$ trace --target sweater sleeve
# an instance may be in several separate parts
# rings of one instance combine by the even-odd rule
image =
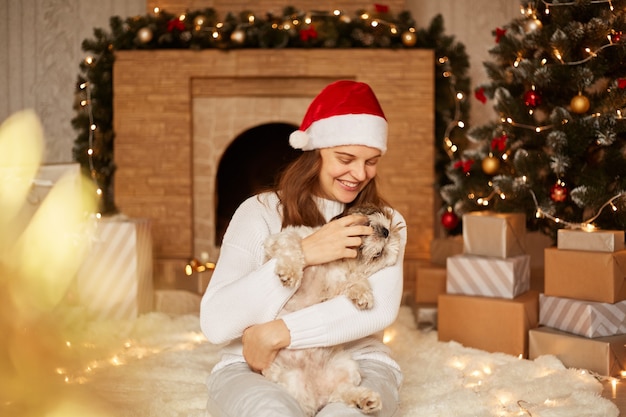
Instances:
[[[295,290],[284,287],[274,273],[275,260],[265,261],[263,243],[269,235],[280,231],[281,223],[280,216],[276,207],[277,201],[268,194],[253,197],[245,201],[237,210],[232,218],[224,238],[216,268],[213,272],[209,285],[201,301],[200,324],[203,332],[212,343],[221,344],[241,337],[244,329],[252,325],[273,320]]]
[[[282,317],[290,331],[291,337],[291,344],[288,348],[304,348],[330,346],[352,341],[377,333],[393,323],[397,316],[399,310],[403,288],[403,265],[407,234],[405,220],[399,212],[395,212],[394,221],[403,226],[401,233],[401,249],[396,264],[375,273],[369,278],[374,296],[374,307],[369,310],[359,310],[345,297],[338,297],[288,314]]]

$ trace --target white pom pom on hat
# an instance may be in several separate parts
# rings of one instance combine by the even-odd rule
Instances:
[[[380,105],[372,89],[365,83],[348,80],[341,80],[330,84],[319,93],[311,103],[305,115],[300,128],[292,133],[289,138],[290,145],[296,149],[309,150],[346,145],[364,145],[378,149],[385,154],[387,147],[387,121]]]

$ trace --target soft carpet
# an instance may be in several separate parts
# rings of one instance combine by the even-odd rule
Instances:
[[[403,368],[405,379],[402,389],[401,417],[469,416],[592,417],[618,416],[619,412],[613,403],[601,397],[602,384],[587,373],[565,368],[556,357],[546,356],[530,361],[503,354],[493,354],[464,347],[454,342],[438,343],[436,331],[421,331],[416,328],[412,309],[403,306],[396,323],[385,332],[397,360]],[[73,345],[82,359],[81,369],[67,371],[66,379],[69,385],[90,392],[103,402],[98,405],[107,416],[141,417],[156,416],[160,417],[205,416],[206,395],[204,380],[218,357],[219,347],[210,345],[199,331],[199,321],[195,315],[169,315],[162,313],[150,313],[133,321],[89,323],[76,337]]]

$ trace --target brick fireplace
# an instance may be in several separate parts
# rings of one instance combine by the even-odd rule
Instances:
[[[405,260],[405,284],[408,291],[412,290],[415,266],[429,258],[429,247],[434,231],[433,149],[434,57],[432,51],[412,49],[400,50],[360,49],[338,50],[271,50],[255,49],[224,52],[215,50],[195,51],[179,50],[123,51],[117,53],[114,69],[114,96],[115,160],[117,167],[115,182],[116,203],[122,212],[132,217],[146,217],[152,219],[155,258],[155,278],[157,282],[173,282],[184,278],[183,266],[189,258],[206,252],[212,260],[219,255],[219,246],[215,244],[216,222],[216,173],[224,152],[236,137],[247,130],[268,123],[285,123],[298,125],[311,99],[329,82],[339,79],[353,79],[369,83],[379,98],[389,122],[389,150],[379,165],[379,182],[382,193],[407,218],[409,237]]]

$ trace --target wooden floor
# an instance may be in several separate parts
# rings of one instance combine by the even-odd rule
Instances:
[[[606,398],[611,400],[616,404],[620,411],[620,416],[626,417],[626,379],[622,378],[615,386],[614,390],[613,386],[610,381],[603,381],[604,389],[602,395]]]

